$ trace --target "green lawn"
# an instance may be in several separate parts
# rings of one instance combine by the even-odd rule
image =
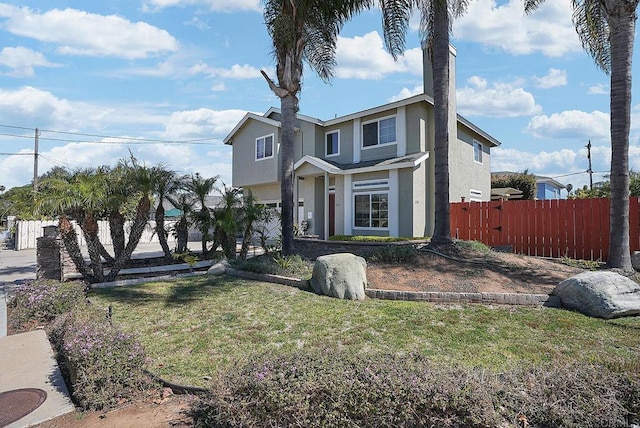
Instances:
[[[487,307],[478,305],[437,307],[427,303],[372,300],[353,302],[324,297],[285,286],[225,277],[204,276],[126,287],[93,290],[89,296],[93,303],[105,308],[112,304],[114,321],[125,329],[139,334],[150,358],[148,368],[157,375],[176,383],[207,387],[207,379],[230,365],[265,354],[287,353],[299,349],[344,349],[364,355],[371,352],[420,352],[441,363],[483,367],[499,370],[516,365],[537,363],[554,359],[561,361],[585,361],[617,364],[636,361],[640,352],[640,317],[606,321],[563,310],[541,308]]]

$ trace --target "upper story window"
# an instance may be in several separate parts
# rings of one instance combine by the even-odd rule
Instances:
[[[330,156],[334,156],[339,155],[340,148],[339,145],[340,134],[338,130],[330,132],[325,134],[325,156],[329,157]]]
[[[256,160],[260,160],[274,157],[273,156],[273,145],[274,135],[273,134],[261,137],[256,139],[256,150],[255,154],[256,156]]]
[[[474,154],[474,161],[478,163],[482,164],[483,160],[483,145],[480,143],[474,140],[473,142]]]
[[[391,144],[396,143],[396,117],[392,116],[363,124],[363,146],[364,148],[387,144]]]

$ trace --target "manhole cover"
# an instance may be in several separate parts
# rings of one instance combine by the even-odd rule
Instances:
[[[5,427],[29,414],[39,407],[47,399],[47,393],[41,389],[31,388],[25,388],[7,391],[0,393],[0,428]]]

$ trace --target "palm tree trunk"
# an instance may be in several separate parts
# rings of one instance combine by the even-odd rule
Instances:
[[[114,251],[114,257],[117,259],[121,254],[124,249],[125,245],[125,239],[124,226],[125,220],[121,213],[115,211],[110,214],[109,218],[110,232],[113,247]]]
[[[93,215],[93,214],[86,215],[81,224],[81,228],[85,237],[91,265],[94,277],[97,282],[101,282],[103,278],[103,269],[100,251],[101,244],[98,235],[98,226],[97,221]]]
[[[104,280],[109,281],[113,281],[116,279],[117,275],[130,259],[133,252],[137,246],[142,235],[147,225],[147,221],[150,210],[150,201],[147,195],[144,195],[139,202],[135,218],[133,222],[126,247],[119,258],[117,258],[109,273]]]
[[[434,23],[433,48],[434,122],[435,144],[434,148],[435,174],[435,204],[434,232],[430,242],[435,245],[448,244],[452,242],[450,228],[449,181],[449,135],[448,131],[449,111],[449,97],[456,95],[449,92],[449,16],[445,0],[434,0]]]
[[[293,190],[294,168],[294,136],[295,118],[298,104],[297,98],[294,94],[290,93],[281,99],[281,127],[282,137],[280,150],[281,162],[281,215],[282,237],[282,254],[286,256],[294,253],[293,241],[294,237],[293,224],[294,211]]]
[[[87,282],[92,283],[97,282],[91,271],[87,268],[79,246],[77,235],[73,226],[70,222],[67,217],[63,216],[59,220],[59,230],[63,239],[63,242],[66,250],[74,264],[77,270]]]
[[[176,227],[176,236],[177,240],[176,251],[178,253],[182,253],[187,250],[188,238],[188,224],[186,218],[182,217],[178,222],[175,227]]]
[[[636,17],[635,13],[622,12],[614,13],[607,17],[610,33],[609,37],[611,52],[611,92],[610,96],[611,164],[610,178],[611,188],[610,231],[610,238],[608,266],[629,271],[633,270],[630,258],[629,229],[629,161],[628,157],[631,107],[632,59]]]
[[[158,236],[159,241],[164,254],[164,258],[168,261],[172,259],[171,251],[168,245],[167,238],[167,233],[165,229],[164,220],[164,208],[162,204],[162,199],[155,211],[155,217],[156,225],[155,229]]]

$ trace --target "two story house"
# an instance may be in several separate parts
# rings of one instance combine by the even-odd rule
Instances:
[[[330,120],[322,120],[302,115],[297,116],[294,153],[295,159],[294,199],[298,201],[298,209],[294,214],[296,223],[307,221],[307,233],[326,238],[335,234],[417,237],[431,236],[434,225],[434,122],[431,67],[427,53],[423,48],[425,93]],[[280,202],[280,110],[272,107],[263,115],[247,113],[223,141],[232,146],[232,186],[249,189],[263,203],[278,207]],[[449,143],[450,201],[488,201],[491,195],[490,150],[500,144],[496,139],[456,113],[455,95],[450,100]],[[450,64],[450,94],[455,94],[455,50],[451,47]]]

